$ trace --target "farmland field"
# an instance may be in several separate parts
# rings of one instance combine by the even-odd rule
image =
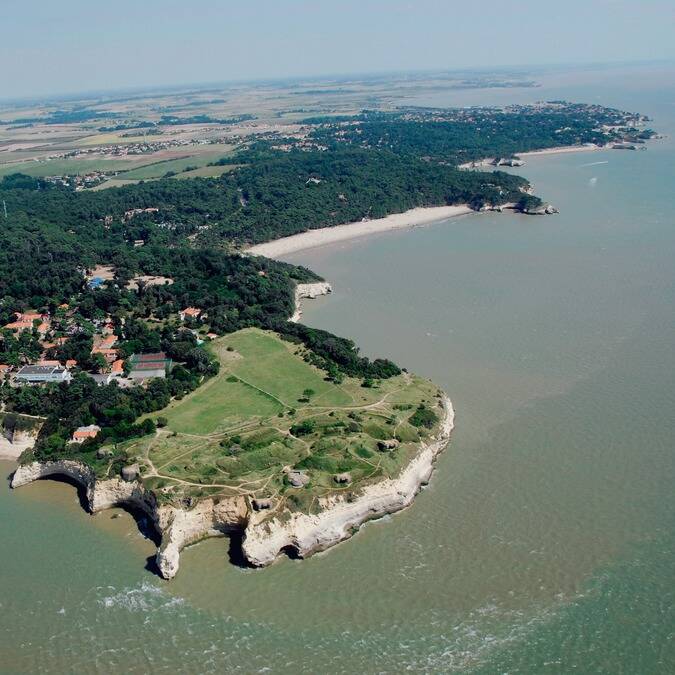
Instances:
[[[142,180],[162,177],[169,171],[178,174],[191,167],[198,168],[204,167],[231,153],[233,147],[225,145],[220,146],[208,146],[210,150],[204,150],[202,146],[198,146],[198,151],[193,148],[185,151],[185,156],[173,159],[158,161],[125,171],[119,178],[126,180]],[[213,167],[214,169],[223,167]]]
[[[38,177],[56,175],[72,175],[85,174],[94,171],[103,171],[108,172],[121,171],[138,166],[142,163],[138,160],[88,159],[74,158],[70,159],[61,159],[24,162],[0,165],[0,177],[15,173],[22,173],[29,176]]]
[[[216,177],[229,172],[241,165],[237,164],[226,164],[228,165],[205,166],[192,170],[182,172],[176,175],[175,178],[184,179],[202,177]]]

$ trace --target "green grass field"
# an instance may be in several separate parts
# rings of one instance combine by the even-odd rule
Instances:
[[[213,146],[197,146],[186,151],[186,155],[180,158],[158,161],[126,171],[117,177],[126,180],[144,180],[163,177],[168,172],[179,174],[192,167],[199,169],[232,153],[232,146],[222,145]],[[223,167],[212,167],[215,169]],[[210,148],[205,151],[205,147]]]
[[[209,166],[204,166],[193,170],[185,171],[176,175],[175,178],[180,179],[185,179],[201,177],[217,177],[226,173],[227,173],[242,165],[238,164],[227,164],[229,165]]]
[[[170,171],[181,177],[193,177],[189,174],[208,176],[216,176],[231,170],[235,165],[209,167],[208,165],[232,153],[234,146],[220,144],[216,145],[199,145],[186,148],[184,157],[158,161],[157,155],[148,155],[133,159],[91,159],[75,158],[18,162],[10,164],[0,164],[0,177],[14,173],[22,173],[35,177],[58,175],[75,175],[89,173],[93,171],[120,172],[114,180],[118,182],[108,187],[146,180],[160,178]]]
[[[122,187],[126,185],[136,184],[140,182],[139,180],[127,180],[112,178],[92,188],[91,187],[91,191],[98,191],[112,188],[117,187]]]
[[[33,161],[11,164],[0,165],[0,177],[14,173],[22,173],[34,177],[39,177],[55,175],[72,175],[85,174],[94,171],[122,171],[134,167],[140,166],[139,162],[130,160],[82,159],[69,159],[41,161]]]
[[[211,342],[210,347],[221,363],[221,372],[185,398],[150,416],[166,418],[167,424],[154,435],[134,440],[122,446],[129,460],[141,463],[144,480],[162,498],[172,502],[190,496],[247,494],[256,497],[269,497],[294,509],[309,511],[317,507],[317,498],[336,491],[352,490],[383,477],[396,475],[415,454],[420,440],[434,430],[415,426],[409,420],[420,404],[439,413],[439,390],[430,382],[405,373],[365,389],[359,380],[348,378],[340,385],[325,380],[325,373],[304,361],[301,348],[272,333],[256,329],[245,329]],[[296,488],[289,484],[288,471],[302,471],[309,479],[307,486]],[[348,471],[351,479],[347,485],[338,484],[334,476]],[[397,448],[384,450],[381,441],[396,441]]]

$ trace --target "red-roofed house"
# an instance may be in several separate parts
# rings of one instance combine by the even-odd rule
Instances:
[[[94,347],[93,351],[96,351],[100,349],[108,349],[112,348],[117,341],[117,336],[111,334],[101,337],[97,337],[94,341]]]
[[[44,336],[49,329],[49,316],[38,313],[25,312],[27,313],[16,313],[15,321],[4,326],[4,328],[17,332],[22,332],[26,330],[32,330],[34,321],[39,321],[38,328],[38,332]]]
[[[180,312],[179,315],[181,321],[185,321],[187,319],[197,319],[201,314],[203,310],[193,307],[187,307]]]
[[[75,430],[72,437],[71,442],[78,443],[82,443],[86,440],[91,438],[95,438],[101,430],[99,426],[96,425],[80,426]]]
[[[93,349],[92,352],[94,354],[101,354],[110,365],[118,358],[118,351],[115,349]]]

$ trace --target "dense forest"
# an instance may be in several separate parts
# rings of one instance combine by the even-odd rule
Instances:
[[[55,224],[67,224],[78,236],[83,235],[92,240],[88,250],[102,256],[111,245],[140,239],[163,246],[184,243],[187,236],[197,234],[202,245],[230,246],[257,243],[311,229],[382,216],[420,206],[468,203],[477,209],[486,204],[495,205],[518,200],[528,183],[522,178],[502,172],[470,172],[385,151],[373,151],[357,148],[341,148],[332,152],[294,150],[284,153],[264,147],[240,153],[236,161],[244,165],[231,173],[212,179],[176,180],[166,179],[95,192],[85,191],[74,194],[69,190],[49,189],[39,180],[8,176],[0,185],[9,213],[26,221],[35,218]],[[136,208],[159,208],[151,216],[142,214],[125,223],[120,220],[126,211]],[[107,229],[104,225],[105,216],[112,216],[115,224]]]
[[[601,145],[616,141],[640,142],[654,133],[635,125],[647,121],[630,113],[601,106],[558,102],[550,102],[545,104],[516,106],[504,108],[423,109],[415,108],[392,112],[366,111],[359,115],[335,118],[325,117],[305,120],[314,127],[309,138],[325,147],[332,149],[346,146],[386,150],[399,154],[438,160],[457,165],[486,158],[508,158],[517,153],[541,149],[589,143]]]
[[[97,364],[91,354],[95,326],[105,319],[113,320],[121,358],[136,353],[163,351],[175,364],[166,379],[152,381],[148,387],[121,388],[114,382],[100,386],[82,371],[69,383],[16,388],[5,382],[0,390],[4,411],[47,417],[33,455],[41,459],[77,454],[87,461],[94,461],[92,453],[99,445],[154,431],[152,422],[136,423],[139,415],[165,407],[171,398],[184,396],[217,371],[217,364],[189,329],[204,327],[200,324],[182,326],[175,317],[183,307],[198,306],[208,318],[208,330],[222,335],[251,325],[276,330],[306,348],[306,359],[326,371],[326,377],[339,382],[345,374],[369,380],[397,375],[401,370],[388,360],[363,358],[352,341],[286,321],[294,309],[294,284],[321,279],[307,269],[259,257],[251,257],[213,247],[193,245],[186,233],[193,230],[162,226],[149,220],[125,220],[124,209],[138,203],[112,200],[120,210],[107,225],[91,207],[91,196],[30,178],[13,175],[0,182],[0,198],[8,204],[8,216],[0,230],[0,323],[9,323],[17,312],[35,310],[51,316],[52,337],[67,336],[66,325],[78,327],[62,346],[47,348],[46,357],[64,362],[73,358],[82,369],[95,371]],[[16,366],[37,361],[46,348],[36,328],[18,334],[0,331],[0,363]],[[100,436],[80,447],[66,445],[75,427],[94,423],[102,427]],[[87,282],[85,270],[101,263],[114,265],[114,278],[93,289]],[[171,284],[127,286],[138,275],[158,275],[171,280]],[[132,245],[135,237],[147,235],[147,244],[141,247]]]
[[[218,366],[190,328],[222,335],[251,325],[274,330],[303,346],[304,357],[338,383],[345,375],[362,378],[365,387],[401,371],[387,359],[364,359],[352,341],[287,320],[293,311],[295,284],[320,279],[308,269],[239,253],[244,246],[311,229],[382,216],[420,206],[467,203],[476,209],[513,202],[523,208],[539,204],[523,178],[500,171],[467,171],[456,168],[459,163],[488,156],[509,156],[521,150],[649,135],[631,126],[637,117],[604,108],[556,103],[541,107],[432,111],[366,112],[352,117],[311,120],[304,137],[263,139],[249,144],[235,158],[238,168],[217,178],[181,180],[164,179],[100,191],[82,191],[16,173],[0,180],[0,198],[7,210],[0,215],[0,325],[11,322],[16,312],[36,311],[52,317],[52,338],[61,338],[60,345],[46,347],[36,327],[17,335],[0,330],[0,363],[15,366],[34,362],[43,354],[60,362],[76,360],[81,368],[71,382],[23,388],[2,384],[0,396],[5,411],[47,417],[36,447],[36,457],[51,457],[74,452],[90,452],[97,445],[152,431],[152,422],[136,423],[142,414],[164,407],[172,397],[182,397],[216,372]],[[166,379],[124,389],[113,383],[100,386],[82,371],[95,371],[99,364],[91,352],[96,327],[103,320],[112,322],[122,358],[134,353],[162,351],[176,364]],[[65,445],[75,426],[92,423],[102,426],[101,437],[77,450]],[[115,276],[92,289],[85,273],[98,265],[112,266]],[[182,307],[200,307],[207,322],[183,325],[176,318]],[[155,275],[171,281],[154,285],[135,280],[141,275]],[[59,324],[67,305],[69,324]],[[76,334],[66,336],[66,328],[76,327]]]

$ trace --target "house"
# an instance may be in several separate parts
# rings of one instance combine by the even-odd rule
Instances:
[[[124,213],[124,221],[129,221],[134,217],[139,214],[146,213],[158,213],[160,208],[152,207],[148,208],[136,208],[128,210]]]
[[[7,374],[8,375],[12,368],[12,366],[7,364],[0,364],[0,379],[4,378]]]
[[[101,354],[110,365],[118,358],[118,351],[112,347],[117,341],[117,337],[114,335],[107,335],[95,338],[92,350],[92,354]]]
[[[114,335],[107,335],[95,338],[92,350],[92,354],[98,354],[102,355],[108,364],[112,364],[118,357],[118,351],[112,347],[117,341],[117,337]]]
[[[105,350],[106,349],[110,349],[116,344],[117,340],[117,336],[111,334],[107,334],[107,335],[100,337],[95,338],[93,351],[97,351],[99,349]]]
[[[101,354],[105,359],[107,363],[112,364],[118,357],[118,351],[115,349],[93,349],[91,354]]]
[[[111,370],[111,375],[114,377],[120,377],[124,375],[124,359],[117,359],[112,363]]]
[[[95,438],[101,430],[100,426],[92,425],[78,427],[73,433],[71,440],[71,442],[76,443],[82,443],[86,440],[91,438]]]
[[[179,315],[181,321],[185,321],[187,319],[191,319],[193,320],[198,318],[201,314],[203,310],[193,307],[187,307],[180,312]]]
[[[164,352],[144,354],[135,354],[131,356],[129,360],[131,368],[129,374],[129,378],[137,380],[143,380],[158,377],[165,378],[167,373],[171,368],[171,360],[167,358]]]
[[[55,366],[51,365],[39,365],[28,365],[21,368],[15,375],[15,382],[19,383],[32,384],[60,382],[69,382],[73,377],[67,369],[59,365]]]
[[[65,363],[65,368],[70,369],[77,366],[77,361],[74,359],[67,359]]]
[[[99,386],[109,385],[113,378],[112,373],[88,373],[86,374]]]
[[[59,361],[57,360],[53,360],[43,359],[34,364],[34,365],[38,366],[53,367],[57,367],[61,365]]]
[[[49,329],[49,316],[45,314],[29,312],[23,313],[16,312],[15,321],[5,325],[4,328],[12,331],[18,333],[28,330],[32,330],[35,322],[39,322],[37,325],[37,329],[41,336],[45,335]]]

